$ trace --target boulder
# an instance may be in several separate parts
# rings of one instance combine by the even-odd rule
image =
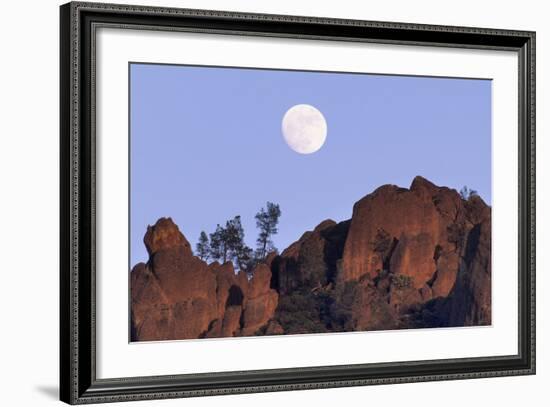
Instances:
[[[187,254],[191,254],[192,252],[190,244],[180,231],[177,225],[173,222],[171,218],[161,218],[152,226],[148,226],[147,231],[144,237],[144,243],[150,256],[160,250],[163,250],[175,247],[179,247]]]
[[[218,318],[217,302],[211,300],[216,297],[216,277],[203,261],[193,256],[189,244],[177,227],[169,218],[161,218],[155,225],[148,228],[144,241],[151,256],[147,265],[140,263],[131,271],[131,281],[132,334],[134,340],[162,340],[196,338],[206,335],[212,322]]]
[[[491,224],[490,220],[486,219],[471,229],[464,252],[464,260],[461,264],[454,286],[449,295],[448,304],[449,326],[491,325]]]
[[[270,288],[272,274],[269,268],[265,264],[261,263],[255,267],[252,273],[253,278],[249,281],[248,288],[248,299],[252,299],[260,296],[268,292]]]
[[[419,276],[414,278],[416,285],[421,286],[435,270],[433,256],[436,244],[447,245],[446,236],[442,232],[442,219],[431,197],[439,192],[433,184],[420,177],[416,177],[409,190],[392,185],[382,186],[356,203],[354,209],[348,236],[346,240],[343,258],[342,273],[339,277],[344,281],[357,280],[364,276],[372,278],[385,268],[388,258],[393,254],[387,252],[387,248],[392,246],[392,240],[406,239],[406,243],[400,245],[399,255],[403,257],[404,265],[411,264],[406,261],[407,253],[414,253],[414,259],[423,268],[407,271],[408,275],[418,271]],[[407,244],[415,246],[408,249]],[[403,261],[394,261],[395,265]],[[432,267],[426,267],[431,262]],[[401,273],[406,271],[401,267]]]
[[[461,260],[460,254],[455,251],[448,251],[450,252],[443,253],[436,259],[436,268],[437,268],[434,280],[431,286],[433,297],[447,297],[455,284],[456,278]]]
[[[243,327],[241,333],[244,336],[255,335],[257,331],[268,323],[268,322],[273,316],[278,303],[278,295],[276,291],[270,288],[268,291],[254,298],[249,298],[243,313]]]
[[[254,335],[256,331],[266,325],[269,320],[273,318],[278,302],[278,293],[270,287],[272,275],[266,264],[260,263],[255,268],[252,273],[253,277],[248,284],[248,290],[245,304],[242,316],[242,328],[240,334],[244,336]]]
[[[282,295],[288,294],[301,289],[315,289],[327,285],[335,280],[338,268],[338,262],[342,256],[350,222],[348,221],[337,223],[329,219],[316,226],[313,231],[305,232],[300,239],[292,244],[271,262],[272,278],[272,286]]]
[[[236,286],[238,287],[237,279],[234,271],[234,267],[231,262],[227,262],[222,265],[215,263],[208,268],[213,271],[216,277],[216,286],[217,315],[220,320],[223,319],[225,311],[232,287]],[[238,289],[241,293],[241,302],[237,305],[242,305],[242,290]],[[236,291],[234,287],[232,291]]]
[[[422,233],[414,235],[402,233],[394,250],[389,263],[391,272],[395,274],[410,277],[414,287],[419,289],[429,281],[436,271],[436,264],[433,257],[435,244],[433,236],[427,233]]]
[[[425,284],[420,290],[420,294],[422,302],[426,302],[432,299],[433,297],[433,293],[432,289],[429,285]]]
[[[240,322],[242,311],[242,306],[229,306],[225,311],[224,316],[223,323],[221,331],[221,337],[230,337],[236,335],[240,328]]]

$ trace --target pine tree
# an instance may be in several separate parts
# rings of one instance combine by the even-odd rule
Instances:
[[[252,258],[253,251],[244,243],[244,229],[243,229],[240,216],[236,216],[231,220],[227,221],[225,229],[226,233],[226,241],[228,249],[228,256],[233,262],[236,269],[246,271],[250,265],[250,262]]]
[[[215,232],[210,234],[210,251],[209,253],[211,258],[216,261],[220,261],[221,260],[223,264],[227,261],[228,249],[227,245],[226,230],[218,224],[216,228]]]
[[[212,260],[216,260],[224,263],[228,261],[232,261],[236,269],[243,270],[249,269],[253,251],[244,243],[244,229],[243,229],[240,216],[236,216],[232,219],[227,221],[224,228],[218,224],[215,232],[210,234],[210,245],[209,256]]]
[[[236,261],[236,265],[238,269],[250,274],[254,268],[256,264],[254,257],[254,252],[251,248],[244,244],[237,249],[235,261]]]
[[[226,243],[228,250],[228,256],[231,260],[235,258],[239,247],[245,243],[243,243],[244,237],[244,231],[242,227],[241,220],[240,216],[236,216],[232,219],[227,221],[225,227],[225,235]]]
[[[209,240],[207,234],[203,231],[201,231],[198,242],[196,246],[196,249],[197,255],[200,259],[205,261],[209,259],[210,253],[210,249]]]
[[[279,205],[267,202],[266,208],[262,208],[256,215],[256,224],[260,231],[257,241],[257,248],[256,252],[245,244],[244,236],[244,230],[241,221],[241,217],[238,215],[226,222],[224,227],[218,224],[215,231],[210,234],[210,241],[208,241],[208,237],[205,232],[201,232],[197,249],[197,255],[202,259],[209,259],[223,263],[229,261],[233,262],[235,269],[251,273],[257,263],[264,260],[267,254],[271,251],[276,250],[271,239],[278,231],[277,226],[281,213]]]
[[[276,250],[271,239],[278,231],[277,227],[281,211],[278,204],[267,202],[266,204],[266,208],[261,208],[259,212],[255,215],[256,225],[259,230],[259,234],[257,241],[256,257],[260,261],[264,260],[267,254],[272,251]]]
[[[472,198],[473,197],[478,195],[478,192],[475,190],[471,189],[466,186],[464,186],[460,191],[460,195],[463,200],[468,200]]]

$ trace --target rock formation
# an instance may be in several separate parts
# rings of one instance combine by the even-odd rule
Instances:
[[[244,272],[235,273],[232,263],[209,265],[194,256],[188,242],[171,220],[163,218],[147,230],[144,241],[150,257],[147,263],[136,264],[131,273],[132,340],[154,340],[236,336],[451,326],[484,325],[491,323],[491,208],[478,196],[463,198],[453,189],[437,186],[422,177],[415,177],[409,189],[388,185],[382,186],[356,203],[350,220],[337,223],[331,220],[322,221],[313,231],[306,232],[279,255],[272,253],[256,267],[250,280]]]
[[[255,334],[257,329],[267,324],[277,305],[278,297],[276,291],[270,288],[271,273],[267,265],[261,264],[250,281],[244,273],[235,273],[232,262],[228,262],[222,265],[216,262],[209,265],[193,255],[188,242],[170,218],[160,218],[154,226],[148,228],[144,241],[150,257],[147,264],[138,263],[131,272],[131,332],[132,340],[160,340],[221,337]]]

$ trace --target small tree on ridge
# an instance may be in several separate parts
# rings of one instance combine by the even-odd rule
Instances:
[[[259,261],[264,260],[267,254],[272,250],[276,250],[271,239],[278,231],[277,227],[281,211],[279,205],[271,202],[266,202],[266,208],[261,208],[259,212],[255,215],[256,225],[259,230],[259,235],[257,239],[257,244],[256,257]]]
[[[209,259],[210,253],[210,249],[209,240],[207,234],[203,231],[201,231],[198,242],[196,246],[197,255],[200,259],[205,261]]]
[[[478,192],[475,190],[471,189],[466,186],[464,186],[460,191],[460,195],[462,199],[467,200],[468,200],[473,197],[478,195]]]
[[[225,229],[218,224],[216,228],[215,232],[210,234],[210,249],[209,253],[211,258],[214,260],[219,260],[223,263],[227,262],[228,255],[227,234]]]

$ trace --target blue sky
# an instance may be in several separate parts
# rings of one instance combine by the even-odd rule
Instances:
[[[459,189],[465,185],[476,190],[487,203],[491,204],[491,81],[485,80],[268,70],[141,64],[131,64],[130,159],[131,190],[130,257],[131,265],[148,259],[142,240],[147,226],[163,216],[171,216],[194,247],[201,230],[209,233],[235,215],[241,215],[247,243],[254,247],[256,235],[254,215],[268,201],[279,203],[282,211],[278,233],[273,240],[280,251],[325,219],[344,220],[350,218],[354,203],[380,185],[391,184],[408,187],[415,175],[422,175],[437,184]],[[323,113],[328,129],[326,142],[320,150],[310,155],[300,155],[287,146],[281,133],[281,121],[286,111],[295,104],[311,104]]]

